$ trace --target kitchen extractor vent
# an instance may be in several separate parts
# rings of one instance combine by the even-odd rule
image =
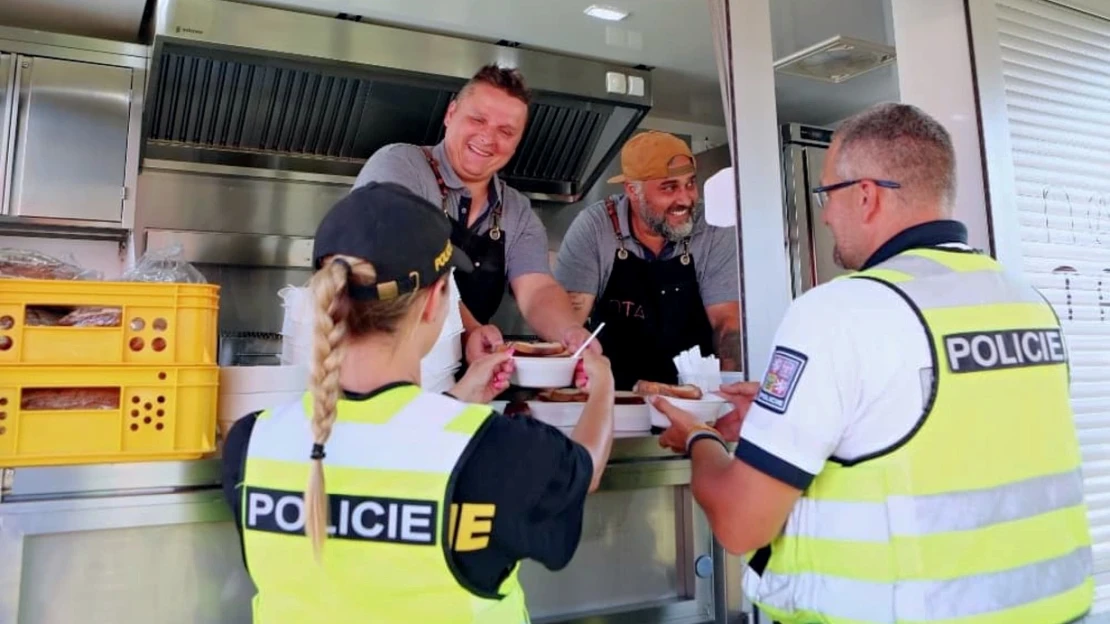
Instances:
[[[895,62],[896,53],[894,48],[887,45],[838,35],[778,60],[774,64],[775,70],[782,73],[834,83],[841,83],[871,71]]]
[[[650,71],[613,63],[536,50],[507,42],[503,45],[240,2],[217,0],[156,0],[147,104],[144,115],[144,159],[189,162],[191,167],[228,166],[346,176],[356,176],[363,161],[388,143],[434,144],[442,137],[444,116],[454,96],[479,67],[491,63],[520,70],[534,95],[529,120],[514,158],[499,172],[506,183],[534,199],[567,203],[581,200],[653,105]],[[626,91],[613,85],[636,84]]]
[[[424,144],[434,139],[454,90],[393,83],[381,83],[369,77],[352,77],[256,63],[216,59],[198,55],[168,52],[162,53],[148,131],[148,139],[202,147],[278,153],[283,155],[365,160],[377,147],[391,142],[416,140]]]
[[[285,165],[312,172],[356,174],[362,162],[384,145],[392,143],[434,144],[444,136],[443,118],[461,84],[439,80],[403,80],[394,75],[385,77],[366,71],[355,73],[335,71],[314,66],[285,66],[262,60],[226,59],[200,52],[166,48],[159,57],[160,68],[151,100],[147,133],[152,153],[164,157],[175,149],[207,152],[204,161],[248,165],[265,156],[283,157]],[[614,108],[609,104],[540,96],[530,107],[529,123],[515,155],[500,173],[507,183],[526,192],[555,196],[575,196],[585,191],[578,185]]]

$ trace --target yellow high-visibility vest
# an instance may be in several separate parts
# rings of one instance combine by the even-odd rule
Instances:
[[[986,255],[955,250],[920,249],[907,251],[849,278],[878,280],[900,294],[916,312],[926,330],[933,354],[933,393],[916,428],[885,451],[850,462],[829,460],[796,504],[762,571],[747,570],[744,585],[750,599],[773,619],[786,624],[1064,624],[1088,612],[1093,595],[1091,540],[1084,501],[1080,455],[1070,403],[1066,348],[1058,319],[1039,292],[1008,277],[998,263]]]
[[[303,493],[309,476],[311,394],[287,406],[261,413],[249,441],[243,488],[243,535],[248,571],[257,588],[253,609],[255,624],[301,624],[309,622],[441,623],[446,624],[519,624],[529,622],[516,567],[499,588],[500,596],[480,596],[464,587],[451,563],[451,533],[458,526],[451,507],[452,474],[492,412],[488,406],[468,405],[443,395],[424,392],[414,385],[391,389],[364,401],[339,400],[337,418],[326,446],[325,475],[331,521],[320,564],[315,561],[309,539],[304,533]]]

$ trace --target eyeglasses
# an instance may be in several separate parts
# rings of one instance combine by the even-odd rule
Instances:
[[[812,192],[816,199],[818,208],[823,209],[828,201],[829,194],[833,191],[848,187],[866,181],[870,181],[881,188],[897,189],[901,188],[900,183],[891,181],[866,178],[849,180],[823,186],[815,187]]]

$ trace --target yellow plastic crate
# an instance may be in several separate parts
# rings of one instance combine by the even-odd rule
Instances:
[[[215,450],[219,371],[217,366],[191,367],[148,367],[126,366],[98,367],[21,366],[0,366],[0,467],[195,459]],[[57,401],[74,396],[72,389],[84,389],[83,399],[95,394],[106,405],[113,392],[118,399],[116,407],[105,409],[57,409]]]
[[[0,279],[0,366],[15,364],[51,365],[216,365],[217,359],[219,285],[189,284]],[[66,308],[118,308],[121,316],[117,327],[83,327],[28,324],[29,316]]]

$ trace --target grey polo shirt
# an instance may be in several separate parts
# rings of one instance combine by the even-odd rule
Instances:
[[[555,277],[568,292],[579,292],[601,296],[611,275],[618,246],[617,238],[605,207],[603,200],[582,210],[568,229],[558,253],[555,269]],[[738,279],[737,242],[735,227],[723,228],[708,225],[702,216],[695,224],[691,236],[690,251],[694,264],[701,297],[705,306],[739,300]],[[626,237],[625,246],[629,253],[641,258],[653,259],[653,254],[630,235],[629,214],[630,204],[627,197],[622,194],[610,197],[616,201],[621,230]],[[659,260],[670,259],[681,253],[681,245],[668,244],[662,251]]]
[[[519,192],[505,185],[495,176],[491,181],[489,199],[471,230],[478,234],[487,234],[492,224],[492,207],[499,201],[502,205],[501,227],[504,233],[506,248],[506,273],[509,280],[530,273],[551,273],[548,255],[548,242],[545,228],[531,207],[530,200]],[[444,205],[435,176],[419,146],[408,144],[390,144],[379,149],[368,159],[357,177],[354,187],[358,188],[373,181],[399,183],[438,206]],[[470,193],[449,163],[442,142],[431,148],[448,191],[447,212],[452,219],[458,220],[460,199],[470,197]]]

